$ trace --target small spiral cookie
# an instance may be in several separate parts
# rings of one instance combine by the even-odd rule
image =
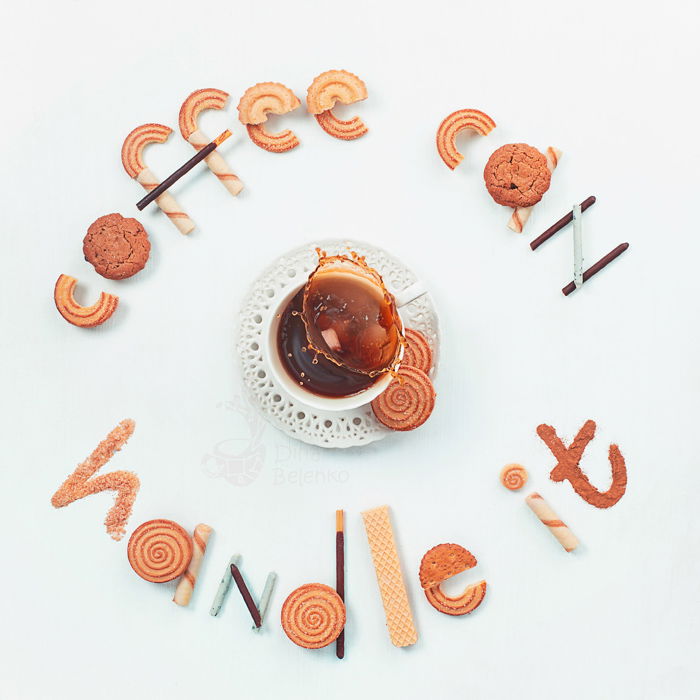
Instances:
[[[377,420],[387,427],[394,430],[405,431],[412,430],[422,425],[428,418],[432,412],[435,404],[435,393],[431,380],[422,370],[409,366],[401,366],[397,373],[397,376],[383,393],[371,402],[371,406]]]
[[[419,331],[412,329],[405,329],[404,333],[407,343],[401,363],[402,366],[410,366],[419,369],[428,374],[433,364],[433,354],[430,346],[424,335]]]
[[[311,649],[323,648],[336,640],[345,626],[346,618],[345,605],[337,592],[327,585],[316,583],[303,585],[292,592],[287,598],[282,606],[281,617],[282,626],[289,639],[299,646]]]
[[[468,614],[474,611],[481,603],[485,597],[487,585],[486,581],[482,581],[478,583],[467,587],[463,593],[456,597],[447,596],[442,590],[440,585],[424,590],[428,602],[437,610],[445,614],[456,616]]]
[[[180,576],[187,568],[192,557],[193,549],[192,539],[185,529],[175,522],[163,518],[144,522],[131,534],[127,551],[129,562],[136,573],[145,580],[158,583],[170,581]]]
[[[508,464],[501,470],[500,477],[501,484],[510,490],[519,490],[525,485],[528,479],[528,473],[525,467],[516,463]]]

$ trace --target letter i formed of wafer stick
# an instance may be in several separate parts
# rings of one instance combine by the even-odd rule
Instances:
[[[571,552],[575,550],[579,543],[578,539],[563,521],[559,517],[542,497],[539,493],[534,492],[525,498],[527,505],[539,519],[549,530],[565,550],[567,552]]]
[[[336,510],[336,591],[343,602],[345,602],[345,561],[344,528],[344,510]],[[336,655],[338,659],[343,659],[345,654],[345,645],[344,628],[336,640]]]
[[[123,166],[128,175],[138,181],[147,192],[155,189],[159,184],[156,177],[143,161],[143,151],[146,146],[153,143],[164,143],[172,132],[169,127],[159,124],[145,124],[134,129],[126,138],[123,144],[121,154]],[[189,234],[194,230],[195,224],[184,211],[170,193],[166,191],[159,195],[155,200],[157,205],[169,218],[182,234]]]

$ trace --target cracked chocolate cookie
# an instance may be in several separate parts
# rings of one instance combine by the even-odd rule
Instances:
[[[510,207],[528,207],[538,203],[549,187],[551,176],[545,156],[535,148],[523,143],[504,145],[492,154],[484,168],[484,178],[486,186],[493,199],[499,204]]]
[[[136,219],[122,217],[118,212],[100,217],[90,225],[83,242],[83,251],[86,261],[92,264],[98,274],[106,278],[116,280],[128,278],[143,269],[149,257],[150,245],[146,231]]]

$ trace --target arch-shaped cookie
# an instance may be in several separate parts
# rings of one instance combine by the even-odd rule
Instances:
[[[124,168],[131,178],[137,178],[142,171],[146,169],[146,165],[143,161],[143,151],[146,146],[152,143],[164,143],[172,132],[172,129],[162,124],[148,123],[137,127],[131,131],[124,141],[122,148],[121,155],[122,161]]]
[[[57,310],[69,323],[79,327],[92,327],[102,324],[113,314],[117,307],[119,299],[117,296],[102,292],[97,302],[90,306],[80,306],[74,298],[74,291],[78,280],[62,273],[57,280],[54,291],[54,299]]]
[[[456,136],[462,131],[468,129],[475,131],[481,135],[486,135],[495,128],[496,124],[493,119],[483,112],[473,109],[461,109],[450,114],[443,120],[438,129],[436,139],[438,153],[447,166],[453,169],[463,160],[463,156],[456,148]]]
[[[229,94],[221,90],[214,88],[207,88],[194,91],[187,97],[181,106],[179,114],[179,129],[184,139],[189,140],[190,136],[198,129],[198,117],[204,110],[215,109],[220,110],[224,109],[229,98]]]

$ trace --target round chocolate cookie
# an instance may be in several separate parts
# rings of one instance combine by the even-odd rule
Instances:
[[[545,156],[535,148],[523,143],[504,145],[492,154],[484,168],[484,178],[486,186],[493,199],[499,204],[510,207],[528,207],[538,203],[550,185],[551,174]]]
[[[91,224],[83,242],[83,252],[86,260],[93,265],[97,273],[106,278],[117,280],[127,278],[142,270],[149,258],[150,244],[146,231],[135,218],[125,218],[116,212],[99,218]]]

